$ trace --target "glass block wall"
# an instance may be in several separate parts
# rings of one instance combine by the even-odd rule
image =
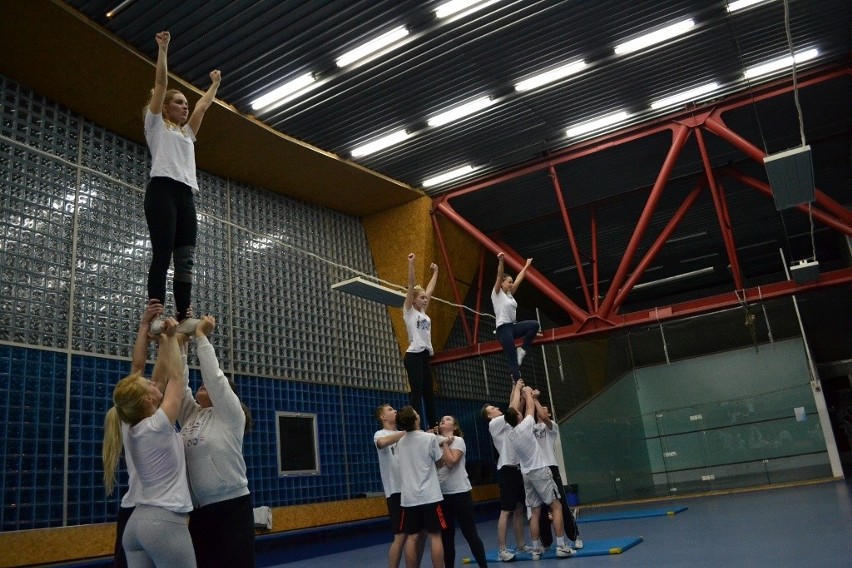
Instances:
[[[149,164],[146,147],[120,137],[0,75],[0,434],[1,531],[105,522],[114,518],[127,476],[122,470],[118,494],[105,498],[100,457],[103,417],[109,406],[113,386],[127,371],[137,323],[146,299],[146,279],[150,250],[142,203]],[[407,381],[386,307],[331,290],[332,283],[361,274],[376,274],[360,220],[199,171],[199,231],[193,304],[197,313],[214,313],[218,324],[213,340],[223,370],[236,378],[241,397],[252,410],[256,426],[243,445],[255,505],[277,506],[335,500],[382,491],[372,435],[377,428],[372,411],[384,402],[401,408],[407,401]],[[318,415],[320,475],[281,478],[277,477],[274,420],[275,410],[312,412]],[[484,401],[480,380],[464,371],[459,386],[445,389],[438,401],[438,412],[457,415],[468,436],[468,461],[493,466],[490,441],[478,413]],[[200,380],[194,369],[190,379],[194,389]],[[197,363],[191,350],[190,365]]]

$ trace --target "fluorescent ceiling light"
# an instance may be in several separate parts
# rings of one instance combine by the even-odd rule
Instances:
[[[666,240],[666,243],[672,243],[686,240],[699,237],[706,236],[708,232],[704,231],[693,233],[686,235],[678,237],[671,238]]]
[[[713,273],[715,269],[711,267],[704,268],[677,275],[661,279],[638,284],[632,288],[634,291],[646,288],[667,284],[678,281],[689,279],[706,274]]]
[[[593,131],[598,130],[627,119],[630,115],[625,111],[619,111],[575,126],[567,129],[566,133],[568,137],[573,137]]]
[[[584,60],[577,60],[531,77],[515,84],[516,91],[527,91],[538,87],[561,79],[576,73],[584,69],[587,65]]]
[[[407,139],[410,135],[407,131],[403,129],[390,134],[363,145],[359,146],[352,150],[351,155],[354,158],[368,155],[399,143]]]
[[[764,2],[765,0],[736,0],[727,4],[727,11],[730,13],[746,8],[750,6]]]
[[[490,5],[495,3],[500,0],[452,0],[439,6],[435,10],[435,14],[437,18],[442,19],[456,15],[460,18],[482,9]]]
[[[676,105],[683,102],[693,101],[705,94],[716,91],[719,87],[717,82],[712,82],[659,100],[652,102],[651,109],[658,109]]]
[[[776,71],[792,67],[794,62],[794,58],[790,56],[777,59],[758,65],[747,68],[744,73],[745,78],[749,79],[772,73]],[[811,49],[795,54],[795,63],[798,64],[816,58],[819,54],[818,49]]]
[[[432,127],[440,126],[477,112],[495,103],[490,96],[485,96],[474,100],[459,106],[438,114],[427,120],[427,124]]]
[[[283,103],[294,98],[300,94],[315,81],[313,73],[305,73],[251,102],[251,106],[254,110],[258,110],[276,103],[284,104]]]
[[[344,67],[359,60],[363,59],[376,52],[395,43],[409,34],[408,29],[404,26],[400,26],[373,39],[345,53],[336,60],[337,67]]]
[[[433,177],[427,179],[422,183],[423,187],[429,187],[443,183],[463,176],[475,170],[474,167],[470,165],[463,166]]]
[[[553,272],[555,274],[563,273],[571,271],[578,269],[575,263],[574,265],[571,265],[554,269]],[[581,264],[583,266],[587,266],[590,264],[589,261],[582,261]]]
[[[637,51],[658,43],[662,42],[687,32],[695,25],[693,19],[686,19],[628,41],[617,45],[614,50],[616,55],[621,55]]]
[[[122,11],[128,6],[133,3],[134,0],[124,0],[119,4],[115,7],[106,12],[105,17],[111,19],[118,15]]]

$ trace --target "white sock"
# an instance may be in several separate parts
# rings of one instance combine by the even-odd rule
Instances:
[[[565,537],[563,536],[559,537],[557,537],[556,540],[557,546],[565,546],[566,542],[565,541]]]
[[[518,365],[520,365],[526,354],[526,349],[525,351],[522,347],[518,347],[517,350],[517,355]]]

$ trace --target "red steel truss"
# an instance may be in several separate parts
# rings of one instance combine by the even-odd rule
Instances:
[[[484,253],[504,251],[506,265],[517,272],[524,265],[524,259],[504,243],[492,240],[455,211],[450,203],[453,198],[546,169],[553,185],[566,235],[579,275],[585,306],[580,307],[533,267],[528,268],[526,279],[572,318],[572,324],[544,331],[536,343],[548,343],[699,314],[740,305],[742,301],[753,302],[788,296],[821,288],[852,283],[852,267],[820,274],[817,280],[803,284],[786,280],[745,290],[724,193],[719,177],[728,177],[771,197],[772,191],[768,184],[729,167],[717,171],[712,168],[704,140],[704,130],[727,142],[750,158],[762,164],[765,153],[726,125],[721,117],[723,113],[762,100],[792,92],[792,85],[777,84],[749,91],[702,112],[674,116],[575,146],[487,180],[478,182],[436,198],[433,204],[433,222],[451,282],[455,282],[448,259],[448,255],[435,215],[441,214],[477,240],[482,246],[477,294],[477,299],[482,297]],[[666,131],[672,134],[671,145],[620,262],[602,302],[598,302],[600,285],[597,263],[596,220],[593,213],[591,223],[592,262],[591,291],[582,264],[582,258],[554,166],[622,144],[639,140]],[[620,307],[704,189],[711,192],[733,278],[733,286],[731,292],[639,312],[619,313]],[[700,181],[676,211],[644,256],[634,264],[634,258],[681,150],[691,135],[696,137],[706,177]],[[439,364],[502,351],[498,341],[477,343],[480,305],[478,299],[472,332],[461,309],[468,346],[443,351],[435,355],[433,363]],[[852,212],[817,189],[812,207],[813,218],[831,229],[852,237]],[[799,89],[852,74],[852,68],[819,71],[799,81]],[[454,288],[456,303],[463,304],[458,290]],[[801,205],[796,208],[807,214],[808,207]]]

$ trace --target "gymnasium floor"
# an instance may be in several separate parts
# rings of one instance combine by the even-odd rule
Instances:
[[[579,516],[630,510],[668,508],[677,505],[687,506],[688,510],[672,516],[580,523],[583,540],[636,536],[644,537],[642,542],[618,555],[517,562],[518,567],[538,568],[567,562],[587,568],[610,567],[764,567],[852,567],[852,483],[845,481],[832,481],[818,484],[669,500],[594,509],[582,508]],[[387,565],[387,542],[376,543],[381,527],[372,529],[371,534],[350,539],[340,538],[263,553],[258,557],[258,566],[296,568],[375,568]],[[491,514],[477,526],[488,551],[496,547],[496,518]],[[457,565],[470,551],[459,533],[457,539]],[[431,567],[427,548],[422,567]]]

